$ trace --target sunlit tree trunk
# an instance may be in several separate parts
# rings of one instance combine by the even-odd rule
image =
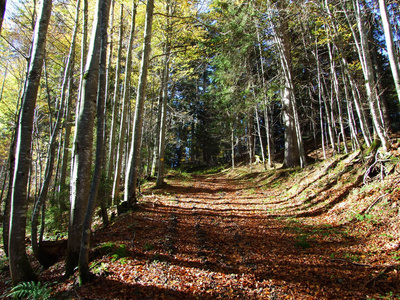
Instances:
[[[386,130],[384,122],[380,114],[378,101],[380,101],[377,89],[374,73],[373,67],[369,50],[367,35],[360,7],[359,1],[353,1],[353,5],[356,13],[356,17],[357,25],[359,31],[360,37],[360,43],[359,48],[361,52],[359,56],[362,60],[362,64],[365,81],[365,86],[367,93],[368,97],[368,101],[373,122],[375,131],[379,138],[382,144],[384,151],[387,151],[389,147],[389,141]]]
[[[151,47],[152,26],[154,6],[154,0],[147,0],[145,28],[144,45],[138,87],[136,102],[134,122],[132,141],[126,173],[125,182],[125,188],[124,199],[128,204],[128,206],[133,206],[137,203],[136,194],[137,180],[138,176],[140,155],[142,137],[143,115],[144,105],[146,93],[147,80],[148,66]]]
[[[339,123],[341,136],[342,136],[344,148],[346,155],[348,152],[348,148],[346,143],[347,141],[346,135],[344,127],[343,114],[340,99],[339,83],[337,75],[336,66],[335,60],[333,52],[333,48],[329,42],[328,45],[328,50],[330,61],[330,66],[333,84],[333,88],[334,88],[332,92],[334,92],[337,106],[337,112]],[[340,152],[340,144],[338,140],[338,152]],[[332,106],[333,108],[333,103]]]
[[[57,116],[50,139],[49,143],[46,166],[45,169],[45,177],[42,185],[40,189],[39,195],[34,207],[32,215],[31,230],[32,249],[36,257],[42,264],[46,264],[41,255],[37,238],[38,222],[39,213],[40,209],[46,202],[51,179],[52,178],[55,160],[55,156],[57,143],[57,138],[62,120],[66,100],[67,88],[73,63],[73,54],[75,50],[76,37],[77,33],[79,16],[79,12],[80,0],[78,0],[76,6],[76,12],[75,23],[72,35],[70,48],[65,67],[63,81],[61,87],[61,93],[59,102],[60,106],[58,110]]]
[[[386,43],[386,47],[388,54],[390,64],[394,82],[399,102],[400,102],[400,70],[399,61],[395,51],[395,47],[393,37],[393,35],[389,19],[386,2],[385,0],[379,0],[379,5],[382,22],[383,27],[385,36]]]
[[[170,54],[171,50],[170,41],[171,30],[170,17],[168,17],[172,14],[169,3],[167,0],[166,7],[166,11],[168,16],[166,20],[166,27],[165,54],[165,58],[162,79],[161,85],[162,89],[161,104],[159,108],[161,110],[160,121],[159,141],[158,160],[158,167],[157,180],[156,187],[161,188],[164,183],[165,163],[165,145],[166,123],[168,93],[169,75],[170,69],[169,71]]]
[[[160,110],[161,110],[159,138],[158,164],[157,183],[157,187],[161,188],[164,182],[165,164],[165,144],[166,122],[167,108],[168,92],[169,70],[170,48],[169,41],[167,41],[166,50],[166,55],[165,59],[164,72],[162,86],[163,91],[162,94]]]
[[[124,6],[121,3],[120,10],[120,18],[121,22],[120,23],[118,44],[117,57],[115,72],[115,77],[114,92],[112,104],[112,112],[109,142],[108,162],[107,177],[109,179],[113,178],[114,161],[116,141],[117,116],[118,112],[119,92],[121,80],[121,75],[120,77],[121,69],[122,42],[123,38],[123,10]]]
[[[79,280],[81,285],[89,281],[90,277],[89,262],[89,256],[91,232],[92,223],[98,191],[101,179],[101,174],[103,165],[104,143],[104,113],[106,85],[107,42],[107,30],[110,6],[110,0],[99,0],[97,8],[97,22],[96,37],[100,39],[100,50],[99,71],[97,91],[97,115],[96,148],[95,168],[91,185],[90,190],[88,203],[82,229],[82,237],[79,256]]]
[[[32,50],[25,88],[23,93],[20,116],[18,126],[18,136],[16,142],[16,151],[15,170],[12,189],[11,200],[11,218],[9,236],[9,263],[11,276],[13,284],[15,285],[22,281],[38,280],[31,266],[26,254],[25,243],[26,224],[28,203],[27,194],[28,178],[31,159],[31,147],[33,119],[45,52],[47,31],[50,20],[52,5],[52,0],[42,0],[40,8],[38,18],[36,23],[32,45]]]
[[[129,122],[127,122],[127,118],[130,94],[131,67],[132,63],[132,50],[135,30],[136,10],[137,5],[134,0],[133,4],[131,26],[128,48],[127,47],[126,59],[125,72],[124,87],[122,103],[122,108],[120,124],[119,137],[117,150],[117,154],[115,166],[114,179],[113,183],[112,200],[114,204],[118,198],[119,187],[120,183],[122,170],[123,153],[126,146],[125,138]]]
[[[267,86],[265,80],[265,72],[262,51],[261,38],[260,36],[259,23],[257,19],[255,22],[257,37],[259,57],[260,62],[261,74],[261,81],[263,89],[263,94],[264,114],[265,130],[266,136],[268,164],[268,167],[271,168],[273,164],[272,145],[271,133],[269,116],[268,111],[267,90]],[[266,161],[265,153],[265,149],[262,142],[261,135],[260,131],[260,141],[262,150],[264,169],[266,167],[265,159]]]
[[[258,111],[258,105],[256,105],[255,108],[255,113],[257,128],[257,132],[260,143],[261,153],[262,158],[262,162],[264,166],[265,169],[266,167],[266,159],[265,154],[264,145],[261,132],[260,119]]]
[[[290,47],[290,41],[286,8],[282,0],[278,0],[277,3],[277,8],[279,11],[279,23],[274,27],[275,31],[275,41],[278,49],[282,73],[283,76],[282,81],[283,86],[281,91],[282,117],[285,128],[285,138],[284,165],[287,167],[293,167],[299,165],[303,168],[306,164],[305,154],[304,150],[296,104],[294,92],[294,88],[292,74],[292,61]]]
[[[73,155],[73,164],[71,179],[70,206],[70,219],[68,233],[68,244],[66,266],[66,276],[72,275],[75,267],[78,265],[78,261],[81,241],[83,224],[85,214],[89,197],[91,177],[94,120],[96,108],[99,68],[100,46],[100,29],[101,17],[100,6],[104,0],[98,0],[94,17],[91,39],[83,78],[83,82],[74,138],[75,152]]]

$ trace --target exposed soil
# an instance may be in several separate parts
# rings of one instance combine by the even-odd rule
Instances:
[[[91,258],[96,278],[89,284],[79,288],[76,278],[63,279],[63,261],[40,273],[42,280],[52,282],[53,296],[58,299],[374,299],[400,299],[399,265],[400,255],[399,211],[400,206],[399,167],[396,163],[384,165],[384,169],[368,169],[373,163],[359,153],[347,156],[331,158],[318,165],[307,167],[305,171],[287,170],[262,171],[259,166],[250,173],[244,168],[211,175],[199,175],[173,174],[167,178],[167,184],[163,190],[152,189],[149,182],[137,209],[115,218],[108,227],[97,229],[93,237]],[[1,281],[9,288],[6,272],[2,272]],[[3,289],[3,296],[8,292]]]

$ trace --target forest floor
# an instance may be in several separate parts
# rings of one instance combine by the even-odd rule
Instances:
[[[117,216],[107,228],[98,227],[93,236],[91,253],[92,271],[96,276],[91,283],[78,287],[76,275],[66,281],[63,277],[64,265],[62,261],[39,273],[42,280],[50,283],[54,299],[400,299],[400,184],[399,151],[393,151],[391,157],[369,157],[358,152],[349,155],[337,156],[305,168],[290,170],[281,169],[264,171],[261,167],[231,169],[214,174],[198,174],[170,173],[163,189],[152,189],[152,182],[145,185],[137,210]],[[3,270],[0,281],[8,290],[1,289],[0,298],[9,292],[9,273]]]

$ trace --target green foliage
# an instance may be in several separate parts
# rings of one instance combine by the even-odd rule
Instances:
[[[43,284],[43,285],[39,282],[37,283],[32,281],[30,282],[22,282],[17,285],[14,287],[12,289],[8,296],[13,297],[30,299],[35,300],[41,300],[50,299],[50,295],[51,291],[49,287],[48,283]]]
[[[96,247],[97,250],[103,253],[107,253],[107,254],[111,255],[111,261],[114,262],[121,259],[122,258],[126,257],[128,255],[127,250],[127,246],[124,244],[117,244],[113,242],[105,242]]]
[[[101,244],[97,247],[100,248],[102,250],[104,250],[106,252],[110,252],[111,250],[111,249],[115,248],[116,244],[113,242],[106,242]]]
[[[127,256],[127,252],[126,245],[124,244],[120,244],[115,250],[114,255],[113,253],[111,261],[116,261]]]
[[[308,242],[308,238],[307,235],[300,235],[299,237],[298,235],[297,242],[296,241],[295,246],[301,248],[306,249],[311,248],[311,245],[309,241]]]
[[[356,262],[360,261],[360,256],[359,256],[355,254],[350,253],[346,253],[345,255],[345,259],[350,260],[348,261]]]
[[[107,275],[109,272],[108,265],[106,263],[102,262],[93,262],[90,267],[91,271],[93,274],[102,276],[103,275]]]

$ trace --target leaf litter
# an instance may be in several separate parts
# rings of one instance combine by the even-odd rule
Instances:
[[[396,184],[399,179],[398,170],[383,180],[373,180],[366,185],[360,184],[359,179],[362,169],[352,157],[344,164],[351,164],[351,168],[341,165],[339,161],[327,161],[319,167],[313,166],[302,172],[278,170],[279,175],[253,168],[252,174],[243,168],[211,175],[169,176],[164,189],[145,188],[137,209],[116,217],[108,227],[94,231],[91,250],[92,271],[96,276],[92,282],[81,287],[77,283],[77,274],[69,279],[63,279],[64,262],[60,262],[48,269],[39,271],[42,281],[52,282],[52,297],[56,299],[399,299],[399,281],[400,239],[399,232],[400,192]],[[367,214],[361,214],[370,204],[385,193],[384,199],[369,209]],[[4,271],[0,279],[5,287],[10,284]]]

